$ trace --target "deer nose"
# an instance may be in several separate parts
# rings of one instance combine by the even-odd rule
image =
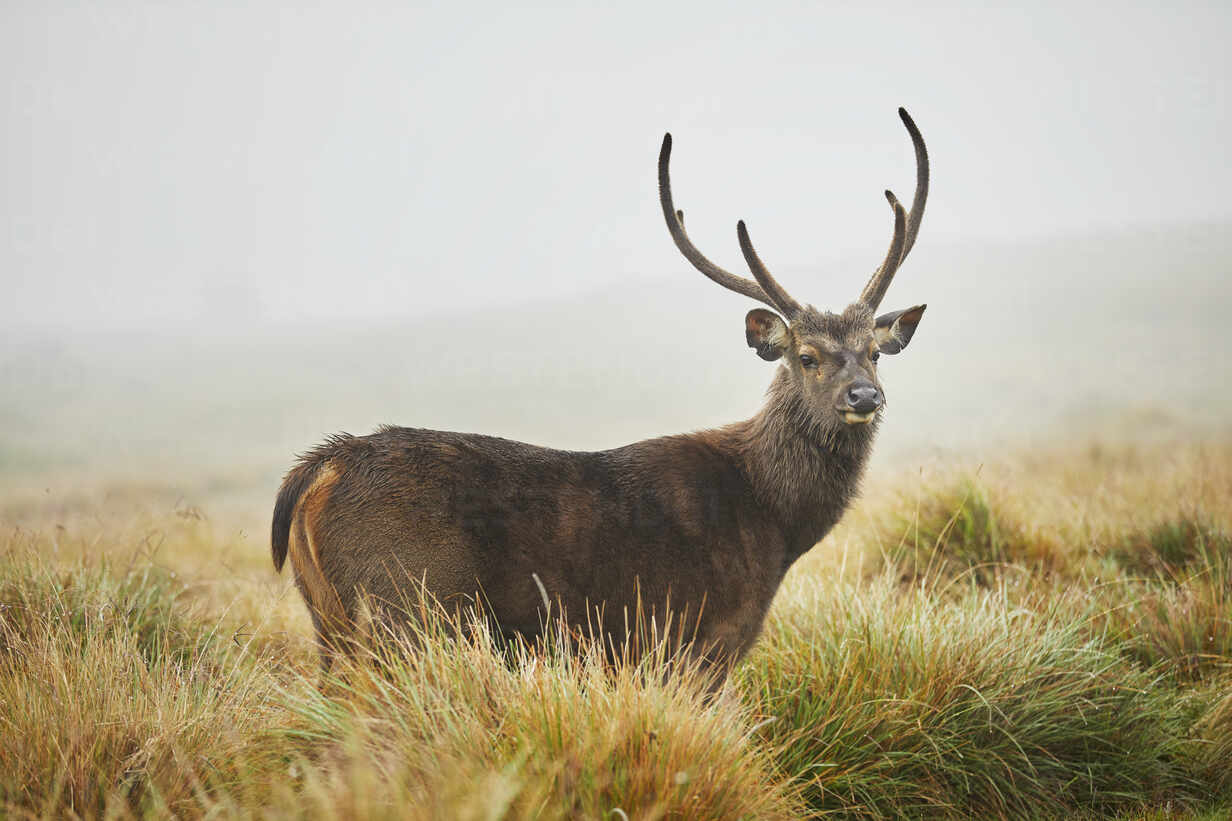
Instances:
[[[883,400],[879,390],[874,385],[867,383],[853,385],[847,392],[847,401],[851,411],[861,414],[871,413],[881,407]]]

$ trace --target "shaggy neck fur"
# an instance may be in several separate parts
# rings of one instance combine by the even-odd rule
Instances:
[[[734,432],[741,442],[747,474],[760,501],[779,514],[789,545],[788,564],[812,547],[834,526],[856,494],[868,459],[879,418],[865,425],[849,426],[830,413],[823,418],[804,404],[787,368],[780,367],[768,391],[768,402],[758,414],[746,422],[733,426]]]

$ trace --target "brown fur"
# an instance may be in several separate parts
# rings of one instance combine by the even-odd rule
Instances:
[[[832,408],[833,397],[860,367],[835,367],[825,380],[807,377],[794,358],[784,358],[761,412],[748,421],[688,435],[669,436],[595,453],[560,451],[479,435],[388,427],[364,437],[338,435],[303,457],[284,482],[274,521],[275,560],[284,521],[290,532],[290,559],[324,648],[336,647],[352,631],[365,595],[377,621],[392,626],[412,620],[417,585],[448,606],[480,603],[505,634],[539,635],[545,615],[543,595],[579,629],[597,630],[617,652],[634,639],[628,626],[653,614],[660,629],[667,609],[688,614],[683,636],[709,661],[726,664],[740,657],[755,640],[772,597],[789,566],[833,527],[857,490],[877,424],[846,426]],[[863,356],[873,332],[867,309],[851,309],[840,316],[811,310],[792,324],[791,338],[820,351],[819,336]]]

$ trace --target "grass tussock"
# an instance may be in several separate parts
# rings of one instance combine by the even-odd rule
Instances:
[[[1158,690],[1153,675],[1133,667],[1112,648],[1065,618],[1017,607],[995,593],[972,591],[956,602],[917,589],[905,594],[888,579],[864,589],[845,588],[797,603],[775,621],[740,674],[767,721],[764,733],[779,752],[781,765],[804,785],[812,811],[874,818],[926,815],[1013,817],[1049,815],[1077,807],[1135,805],[1163,796],[1194,797],[1198,787],[1185,770],[1179,706],[1171,694]]]
[[[1107,445],[1020,454],[999,463],[929,470],[872,488],[833,536],[789,572],[758,644],[717,695],[697,671],[652,654],[641,664],[611,668],[600,653],[560,635],[550,647],[495,646],[487,632],[432,618],[402,645],[384,644],[321,684],[305,614],[288,581],[270,576],[267,547],[213,522],[201,504],[116,522],[86,517],[34,531],[9,531],[0,549],[0,810],[4,817],[615,818],[1217,818],[1232,808],[1232,547],[1232,439],[1189,445]]]
[[[1038,572],[1050,573],[1055,560],[1055,546],[1027,529],[1002,511],[987,486],[974,477],[966,476],[918,498],[913,509],[896,513],[890,527],[902,534],[897,543],[883,555],[882,567],[894,566],[904,584],[927,580],[959,580],[983,586],[991,585],[1008,565],[1027,566]]]
[[[1178,515],[1153,523],[1144,528],[1126,533],[1121,542],[1112,548],[1110,555],[1127,574],[1177,581],[1195,569],[1220,576],[1224,580],[1232,579],[1228,574],[1228,566],[1232,559],[1232,537],[1211,523],[1207,515],[1201,512]]]
[[[1218,694],[1207,712],[1197,724],[1195,728],[1199,746],[1199,766],[1204,780],[1215,793],[1232,797],[1232,677],[1226,677],[1214,691]]]
[[[599,647],[496,649],[484,628],[461,632],[432,622],[402,647],[378,651],[375,664],[365,660],[346,669],[322,693],[311,694],[293,705],[316,744],[344,772],[374,768],[379,775],[376,795],[366,786],[361,800],[399,809],[400,817],[552,818],[797,818],[801,810],[791,785],[778,777],[771,755],[754,739],[747,710],[736,697],[711,698],[697,669],[667,662],[662,651],[637,664],[611,668]],[[324,814],[350,814],[358,797],[348,789],[318,796]]]
[[[77,562],[66,568],[50,568],[32,558],[7,555],[0,565],[4,577],[0,594],[0,735],[0,805],[14,813],[53,817],[76,815],[178,814],[195,809],[209,792],[237,788],[249,775],[244,762],[254,761],[273,702],[273,679],[264,671],[265,661],[250,656],[208,621],[195,619],[176,608],[176,587],[165,575],[149,567],[118,572],[106,565]]]
[[[1167,584],[1154,584],[1134,580],[1122,581],[1091,592],[1087,598],[1087,609],[1100,608],[1091,613],[1091,623],[1109,634],[1126,653],[1143,667],[1158,668],[1180,679],[1194,681],[1216,677],[1232,667],[1232,588],[1226,566],[1216,568],[1204,566],[1180,576],[1172,576]]]

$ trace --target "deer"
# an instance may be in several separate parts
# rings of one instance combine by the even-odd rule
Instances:
[[[272,516],[272,559],[277,572],[289,557],[296,583],[310,613],[324,669],[364,622],[404,628],[423,614],[405,604],[415,588],[448,607],[483,608],[500,637],[542,638],[552,609],[573,629],[596,632],[610,649],[632,646],[631,610],[666,623],[672,610],[689,624],[679,648],[722,679],[760,635],[769,606],[788,569],[834,527],[857,494],[886,403],[876,364],[881,354],[900,354],[913,337],[927,305],[877,314],[888,287],[916,241],[929,189],[929,160],[921,132],[902,107],[898,114],[913,143],[917,184],[909,211],[887,190],[895,224],[888,251],[855,301],[836,314],[797,301],[780,285],[757,254],[743,220],[737,223],[738,242],[753,280],[722,269],[702,254],[686,234],[683,212],[674,206],[669,173],[672,136],[665,134],[658,160],[659,200],[671,239],[688,262],[711,281],[762,304],[745,315],[745,341],[762,360],[779,363],[759,412],[749,419],[714,429],[649,439],[608,450],[585,452],[559,450],[478,434],[385,426],[366,436],[337,433],[301,456],[280,485]]]

